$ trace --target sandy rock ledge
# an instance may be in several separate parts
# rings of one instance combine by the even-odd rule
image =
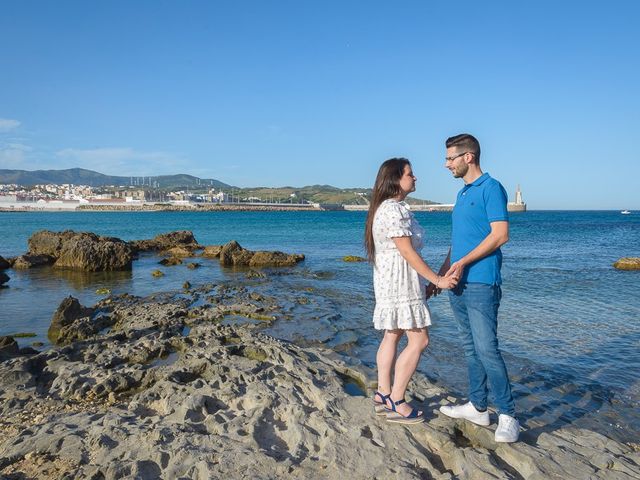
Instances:
[[[224,287],[194,288],[193,296],[209,295],[211,308],[192,308],[190,298],[163,295],[141,298],[125,295],[104,300],[92,308],[95,316],[76,319],[85,335],[69,345],[33,355],[11,358],[0,363],[0,478],[176,479],[243,478],[451,479],[455,478],[540,479],[631,479],[640,477],[640,456],[628,447],[591,431],[568,428],[547,432],[513,445],[498,445],[493,442],[493,430],[441,417],[436,409],[447,400],[447,392],[418,377],[410,387],[415,403],[427,412],[428,422],[410,428],[389,424],[374,414],[370,398],[352,393],[370,388],[371,371],[350,364],[330,350],[304,348],[260,334],[255,327],[221,325],[218,320],[234,308],[269,312],[277,310],[275,303],[259,303],[259,297]],[[100,324],[94,330],[86,323],[92,319]]]

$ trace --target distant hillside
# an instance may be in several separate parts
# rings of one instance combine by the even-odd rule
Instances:
[[[296,202],[307,201],[313,203],[357,205],[368,205],[371,197],[371,188],[350,188],[342,189],[328,185],[313,185],[302,187],[277,187],[279,188],[261,187],[236,189],[235,193],[229,192],[241,199],[247,199],[254,198],[264,201],[287,202],[291,201]],[[425,204],[427,205],[436,204],[436,202],[408,197],[407,202],[411,204]]]
[[[39,170],[33,171],[0,169],[0,183],[7,184],[17,184],[27,186],[39,184],[65,184],[88,185],[96,187],[109,185],[122,186],[147,186],[151,188],[165,188],[169,189],[186,188],[231,188],[231,186],[214,179],[204,179],[184,174],[146,177],[114,176],[105,175],[91,170],[77,168],[62,170]]]
[[[111,176],[90,170],[78,168],[63,170],[41,170],[33,171],[0,169],[0,184],[16,184],[28,187],[39,184],[64,184],[87,185],[95,187],[106,186],[132,186],[147,189],[181,190],[188,189],[193,193],[205,193],[211,188],[221,190],[237,199],[244,200],[251,198],[274,202],[292,202],[296,203],[304,201],[315,203],[334,204],[367,205],[371,195],[371,188],[349,188],[343,189],[327,185],[314,185],[302,187],[257,187],[241,188],[232,186],[214,179],[204,179],[184,174],[146,177]],[[416,204],[435,204],[431,201],[412,198],[408,198],[406,202]]]

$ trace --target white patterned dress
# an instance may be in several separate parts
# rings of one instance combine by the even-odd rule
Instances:
[[[375,247],[374,288],[376,302],[373,319],[375,328],[381,330],[424,328],[431,324],[430,312],[425,299],[425,286],[427,282],[415,271],[401,255],[393,241],[393,237],[410,237],[414,249],[419,253],[423,246],[424,229],[420,226],[406,203],[387,198],[379,207],[375,215],[373,225],[373,236]]]

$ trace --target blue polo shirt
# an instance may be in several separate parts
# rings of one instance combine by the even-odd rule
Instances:
[[[451,263],[458,261],[481,243],[491,231],[490,223],[496,221],[508,221],[507,203],[508,199],[507,193],[501,184],[486,173],[471,183],[466,185],[459,191],[452,215],[452,238]],[[493,285],[502,283],[500,271],[502,262],[502,253],[499,248],[489,255],[469,265],[465,269],[461,283],[473,282]]]

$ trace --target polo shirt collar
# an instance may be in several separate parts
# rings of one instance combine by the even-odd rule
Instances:
[[[469,184],[465,185],[468,187],[473,186],[477,186],[481,184],[488,179],[489,179],[489,174],[485,172],[473,182]]]

